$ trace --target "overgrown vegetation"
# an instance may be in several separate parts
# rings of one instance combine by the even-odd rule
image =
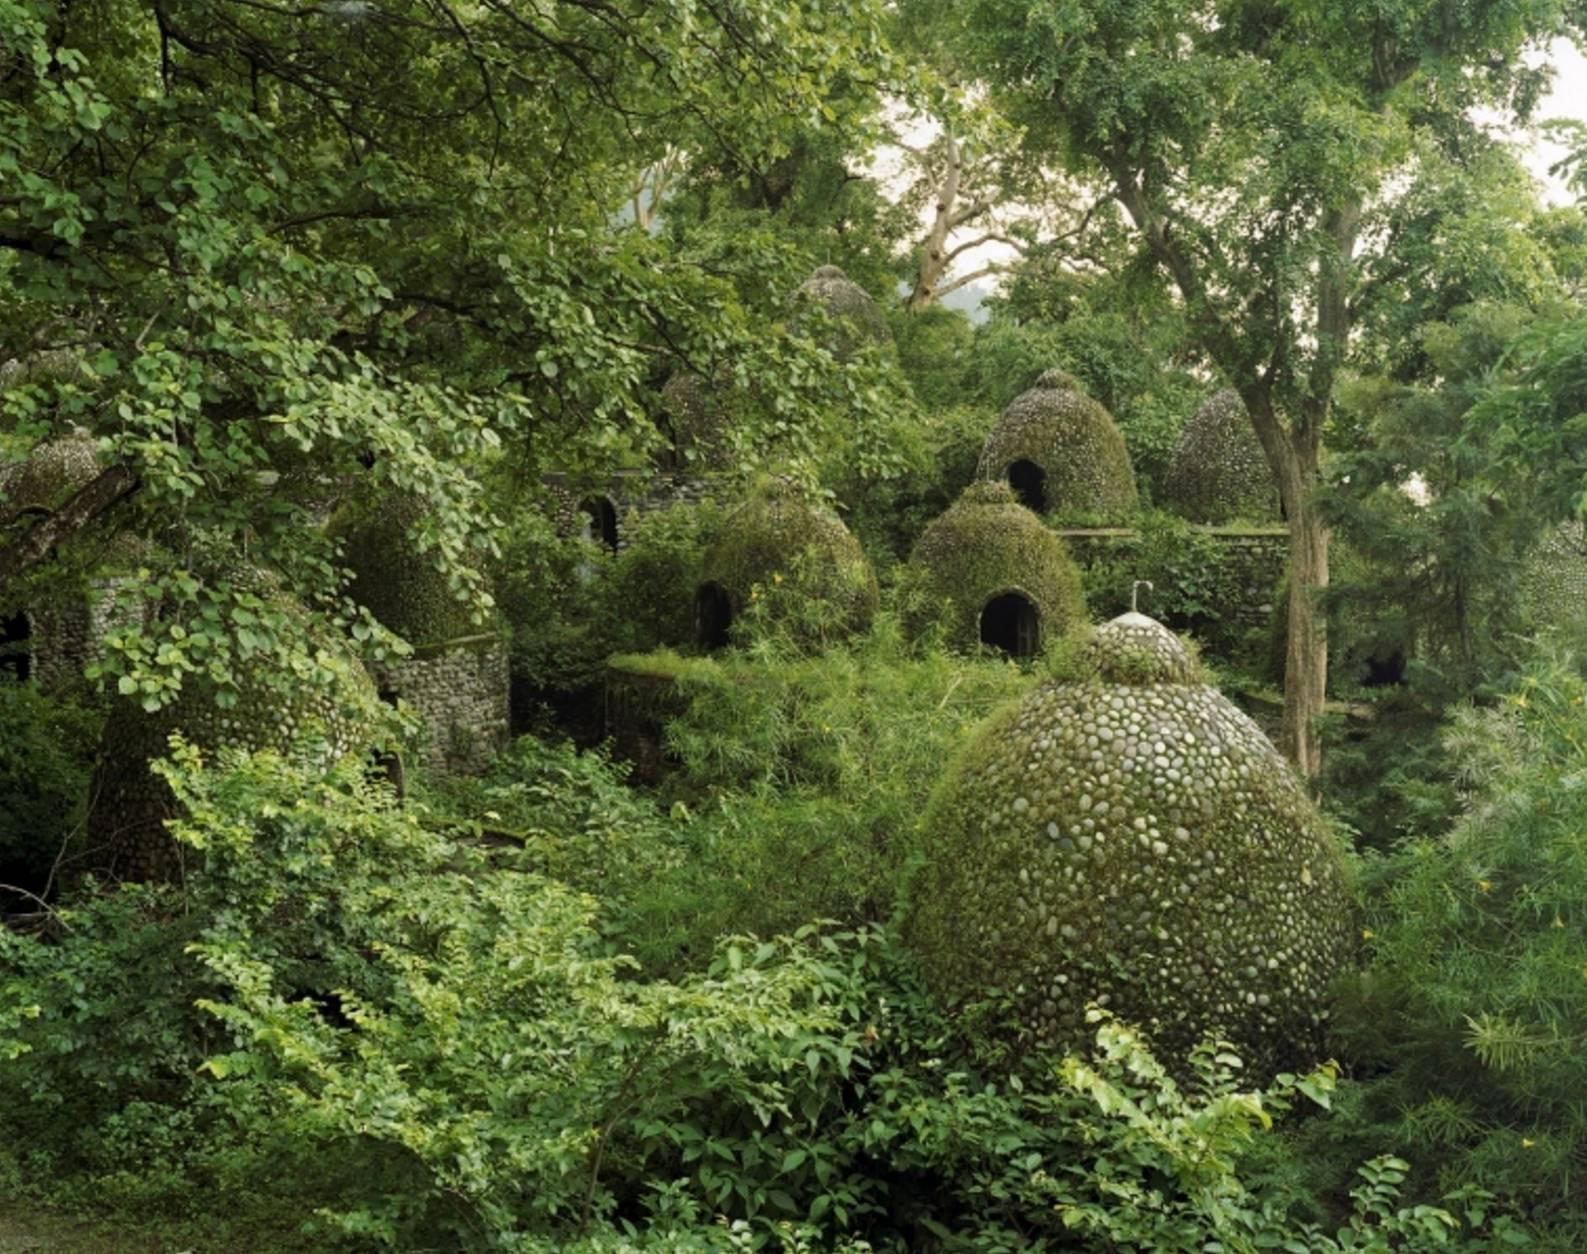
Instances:
[[[0,0],[0,1199],[0,1245],[105,1227],[115,1248],[679,1251],[1581,1251],[1587,1036],[1587,564],[1580,511],[1587,474],[1587,215],[1542,197],[1521,151],[1565,39],[1587,39],[1581,7],[1550,0],[1457,4],[1114,0],[632,2],[351,0],[293,8],[235,0]],[[436,733],[383,711],[395,659],[504,632],[512,691],[449,692],[458,744],[512,716],[513,742],[473,776],[440,775],[396,748]],[[940,957],[985,944],[950,1009],[919,970],[932,796],[974,747],[1001,772],[968,806],[1006,834],[933,934]],[[1260,713],[1307,786],[1284,777],[1282,815],[1252,804],[1235,742],[1270,753],[1236,711],[1175,729],[1153,647]],[[1020,986],[1013,956],[1069,944],[1119,997]],[[1185,650],[1140,622],[1105,689],[1086,625],[1136,607],[1189,636]],[[1011,747],[1011,710],[1058,680],[1084,719],[1044,715]],[[1559,125],[1561,188],[1587,195],[1587,126]],[[1303,829],[1319,857],[1256,881],[1254,868]],[[402,691],[499,674],[468,652]],[[1348,969],[1326,992],[1306,946],[1325,933]],[[1228,453],[1235,478],[1174,461],[1180,445]],[[1248,932],[1258,894],[1284,947],[1271,954]],[[1202,1043],[1163,1018],[1179,1003],[1204,1005]],[[1195,860],[1172,849],[1212,828],[1234,834]],[[1213,968],[1227,978],[1203,998],[1166,994]],[[1299,992],[1277,1043],[1274,979]],[[1065,1057],[1032,1024],[1063,1019]]]

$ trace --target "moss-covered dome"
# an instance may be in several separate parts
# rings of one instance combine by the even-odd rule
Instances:
[[[1281,514],[1278,488],[1239,394],[1229,387],[1214,394],[1189,421],[1182,433],[1164,480],[1164,501],[1189,521],[1220,525],[1237,519],[1253,521],[1277,521]]]
[[[1087,1002],[1097,1002],[1146,1029],[1160,1048],[1179,1055],[1212,1031],[1230,1038],[1258,1067],[1303,1058],[1316,1044],[1327,984],[1351,949],[1351,903],[1340,852],[1296,777],[1256,726],[1202,678],[1182,642],[1155,621],[1133,611],[1100,628],[1081,658],[1082,679],[1046,685],[983,726],[939,788],[927,816],[927,863],[914,888],[907,935],[934,990],[952,1003],[974,1000],[995,986],[1013,996],[1034,1041],[1053,1048],[1087,1040],[1083,1017]]]
[[[818,307],[830,318],[841,325],[829,347],[833,355],[845,361],[866,344],[884,347],[893,345],[893,336],[885,314],[865,290],[847,277],[840,267],[823,264],[795,292],[795,308]]]
[[[261,598],[255,613],[262,619],[279,614],[288,620],[285,630],[306,635],[315,663],[313,674],[283,675],[275,654],[261,650],[233,663],[234,686],[225,689],[233,700],[224,709],[217,699],[220,688],[204,673],[187,675],[176,701],[150,714],[134,698],[118,697],[112,705],[103,730],[89,826],[94,845],[106,853],[106,867],[119,877],[138,880],[180,878],[183,854],[162,827],[176,805],[166,784],[149,773],[149,762],[168,753],[168,736],[177,731],[202,751],[233,745],[251,751],[290,749],[296,739],[316,727],[324,737],[329,761],[368,746],[378,700],[368,673],[339,636],[312,623],[302,606],[282,591],[274,579],[254,570],[232,575],[232,581]]]
[[[1587,631],[1587,530],[1582,521],[1573,519],[1561,524],[1539,542],[1528,559],[1522,577],[1522,598],[1528,615],[1539,627],[1561,627],[1577,632]]]
[[[55,510],[101,472],[95,439],[85,434],[76,434],[40,443],[27,459],[0,471],[0,521],[8,521],[29,510]]]
[[[436,567],[434,554],[419,552],[409,532],[425,511],[421,501],[405,495],[360,493],[337,510],[326,531],[343,545],[343,561],[353,574],[347,593],[384,626],[416,647],[475,636],[490,629],[474,623],[472,608],[456,596],[445,574]]]
[[[720,394],[709,381],[692,372],[680,371],[671,376],[660,391],[661,406],[671,433],[673,459],[678,466],[694,469],[722,469],[730,462],[732,450],[728,429],[730,419]]]
[[[1047,370],[1037,380],[1035,386],[1012,400],[984,445],[977,471],[977,478],[1011,482],[1022,502],[1039,513],[1054,512],[1091,515],[1103,521],[1122,521],[1137,508],[1137,491],[1131,462],[1122,437],[1107,410],[1084,393],[1074,378],[1060,370]]]
[[[728,514],[704,556],[701,573],[701,597],[720,596],[734,621],[745,613],[754,597],[764,597],[768,612],[808,631],[795,633],[827,637],[867,631],[878,604],[878,591],[874,572],[859,543],[835,514],[812,502],[791,485],[777,484],[751,497]]]
[[[949,510],[925,529],[910,557],[917,606],[909,615],[908,627],[916,635],[932,622],[944,601],[950,606],[949,643],[962,647],[1001,642],[988,639],[988,610],[1002,598],[1022,598],[1034,609],[1035,651],[1087,619],[1080,575],[1063,541],[1018,502],[1008,485],[995,481],[972,484]]]

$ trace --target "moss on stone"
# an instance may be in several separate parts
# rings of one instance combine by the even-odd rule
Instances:
[[[1182,433],[1164,480],[1165,503],[1191,522],[1221,524],[1236,519],[1255,521],[1280,518],[1279,492],[1240,395],[1228,387],[1214,394],[1189,421]]]
[[[1026,461],[1039,468],[1043,476],[1044,512],[1073,516],[1083,515],[1110,522],[1123,521],[1136,509],[1138,498],[1134,474],[1124,440],[1106,409],[1083,392],[1075,379],[1059,369],[1043,372],[1034,386],[1011,401],[983,447],[976,477],[988,480],[1009,479],[1011,466]]]
[[[814,634],[808,625],[818,620],[830,623],[833,635],[865,632],[877,609],[878,590],[874,572],[857,540],[835,514],[809,500],[793,486],[779,483],[756,494],[728,514],[702,560],[701,583],[717,585],[727,596],[735,622],[749,609],[753,598],[763,598],[766,614],[803,637]]]
[[[1303,1060],[1317,1047],[1328,982],[1351,953],[1352,909],[1341,853],[1301,785],[1257,727],[1216,690],[1204,684],[1185,645],[1153,620],[1132,612],[1103,627],[1079,657],[1089,678],[1048,684],[988,722],[964,751],[935,795],[926,822],[927,863],[914,886],[906,934],[933,989],[951,1004],[975,1000],[995,987],[1012,996],[1032,1042],[1053,1049],[1085,1042],[1084,1007],[1096,1001],[1145,1029],[1160,1049],[1180,1055],[1208,1033],[1224,1034],[1259,1068]]]
[[[475,623],[471,606],[458,598],[445,574],[436,566],[434,553],[420,553],[411,533],[425,509],[417,499],[403,495],[362,492],[339,508],[326,531],[343,545],[343,562],[353,574],[347,593],[384,626],[417,648],[480,634],[493,628]]]
[[[936,617],[945,601],[949,607],[949,644],[972,649],[980,642],[980,617],[989,599],[1011,591],[1023,595],[1036,609],[1042,646],[1087,620],[1080,574],[1063,541],[1018,502],[1008,485],[995,481],[972,484],[949,510],[926,528],[910,556],[914,603],[905,623],[912,634],[920,634]]]
[[[174,815],[176,802],[165,783],[151,774],[148,763],[169,753],[168,738],[177,731],[203,752],[230,745],[250,751],[286,750],[313,728],[324,736],[327,763],[369,745],[378,703],[373,681],[340,637],[311,621],[306,611],[270,577],[258,571],[233,572],[230,582],[261,597],[260,618],[281,614],[308,639],[320,673],[317,677],[281,675],[275,654],[263,651],[240,657],[232,664],[233,684],[225,689],[232,703],[223,708],[218,700],[222,689],[204,672],[187,675],[176,701],[150,714],[133,698],[117,697],[104,725],[89,828],[95,846],[106,852],[106,867],[118,877],[141,880],[181,878],[183,852],[164,831],[164,821]]]
[[[29,510],[53,511],[98,476],[101,470],[95,439],[81,433],[47,441],[37,446],[26,460],[0,471],[0,520],[8,521]]]
[[[839,266],[825,265],[816,269],[795,291],[796,323],[800,312],[811,307],[818,308],[838,325],[829,349],[839,360],[847,360],[866,344],[888,349],[893,343],[893,335],[885,314],[865,290],[848,278]]]
[[[671,429],[673,461],[675,465],[692,469],[725,469],[731,461],[732,447],[728,429],[730,418],[718,390],[707,380],[691,372],[681,371],[671,376],[660,392],[662,407]]]
[[[1571,519],[1562,523],[1539,542],[1528,559],[1521,579],[1522,602],[1529,618],[1539,627],[1565,630],[1577,634],[1587,633],[1587,530],[1581,520]]]

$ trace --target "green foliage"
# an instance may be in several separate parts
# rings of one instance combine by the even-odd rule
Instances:
[[[1188,630],[1226,655],[1238,651],[1245,637],[1234,616],[1238,608],[1273,591],[1250,587],[1248,577],[1230,558],[1229,552],[1216,538],[1171,514],[1156,511],[1135,517],[1136,538],[1115,542],[1087,567],[1085,577],[1086,593],[1098,616],[1109,617],[1130,608],[1135,582],[1149,580],[1153,588],[1140,590],[1141,608],[1177,629]]]
[[[920,804],[957,740],[989,711],[1028,687],[1032,680],[1011,664],[908,651],[891,616],[883,616],[869,638],[812,657],[767,638],[747,655],[731,652],[707,659],[621,658],[617,663],[667,680],[670,710],[663,736],[677,767],[665,780],[662,797],[680,802],[691,855],[674,876],[658,877],[639,898],[651,918],[637,952],[667,963],[708,950],[713,936],[736,931],[785,931],[822,916],[850,923],[888,918],[919,834]]]
[[[1579,1104],[1564,1098],[1582,1085],[1580,1041],[1587,1030],[1587,974],[1579,942],[1584,879],[1581,747],[1587,735],[1587,687],[1575,670],[1555,661],[1533,665],[1515,691],[1495,708],[1461,710],[1451,721],[1447,741],[1465,791],[1465,812],[1447,836],[1409,841],[1372,864],[1367,931],[1372,962],[1351,994],[1345,1024],[1354,1050],[1373,1071],[1391,1068],[1378,1082],[1383,1100],[1411,1113],[1407,1137],[1436,1148],[1444,1181],[1477,1184],[1523,1203],[1560,1249],[1578,1245],[1585,1236],[1575,1198],[1574,1148],[1585,1134]]]
[[[706,545],[722,524],[723,512],[710,501],[698,504],[681,504],[620,519],[625,545],[616,555],[560,531],[547,513],[525,510],[517,513],[503,535],[503,556],[495,571],[496,594],[509,629],[513,677],[539,693],[572,693],[599,684],[607,657],[613,653],[653,649],[663,645],[692,646],[695,641],[695,600]]]
[[[731,605],[735,624],[749,616],[764,626],[783,630],[788,638],[811,646],[838,641],[868,628],[878,604],[877,581],[864,551],[837,516],[787,482],[776,482],[762,487],[726,516],[703,557],[700,581],[717,585]]]
[[[37,894],[45,891],[59,860],[67,860],[70,838],[79,832],[89,788],[89,769],[98,732],[98,715],[75,705],[46,697],[33,685],[0,676],[0,725],[6,729],[0,740],[0,826],[0,882]],[[0,902],[8,909],[32,910],[37,906],[0,886]]]

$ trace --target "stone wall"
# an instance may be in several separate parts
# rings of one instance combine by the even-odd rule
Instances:
[[[679,504],[694,504],[713,497],[721,498],[724,489],[719,486],[720,477],[715,475],[634,470],[614,472],[600,479],[577,479],[561,473],[548,474],[542,479],[553,499],[553,517],[560,531],[568,535],[577,534],[581,527],[580,503],[591,498],[605,497],[614,506],[617,520],[617,551],[628,547],[631,516],[660,511]]]
[[[485,768],[494,754],[504,747],[509,737],[509,665],[506,641],[500,636],[484,635],[421,648],[410,658],[370,668],[383,699],[405,701],[422,719],[421,751],[428,767],[456,773],[477,773]]]
[[[1287,561],[1288,529],[1280,525],[1269,527],[1230,527],[1189,524],[1189,531],[1212,538],[1222,551],[1223,575],[1239,590],[1232,605],[1220,607],[1220,617],[1239,627],[1264,627],[1270,622],[1274,607],[1273,598]],[[1084,572],[1103,558],[1118,559],[1124,550],[1141,542],[1139,533],[1129,528],[1059,529],[1059,533]]]
[[[131,593],[130,579],[96,580],[86,601],[41,607],[29,612],[32,677],[46,692],[59,692],[81,682],[86,667],[104,656],[106,638],[116,630],[137,625],[145,604]]]

